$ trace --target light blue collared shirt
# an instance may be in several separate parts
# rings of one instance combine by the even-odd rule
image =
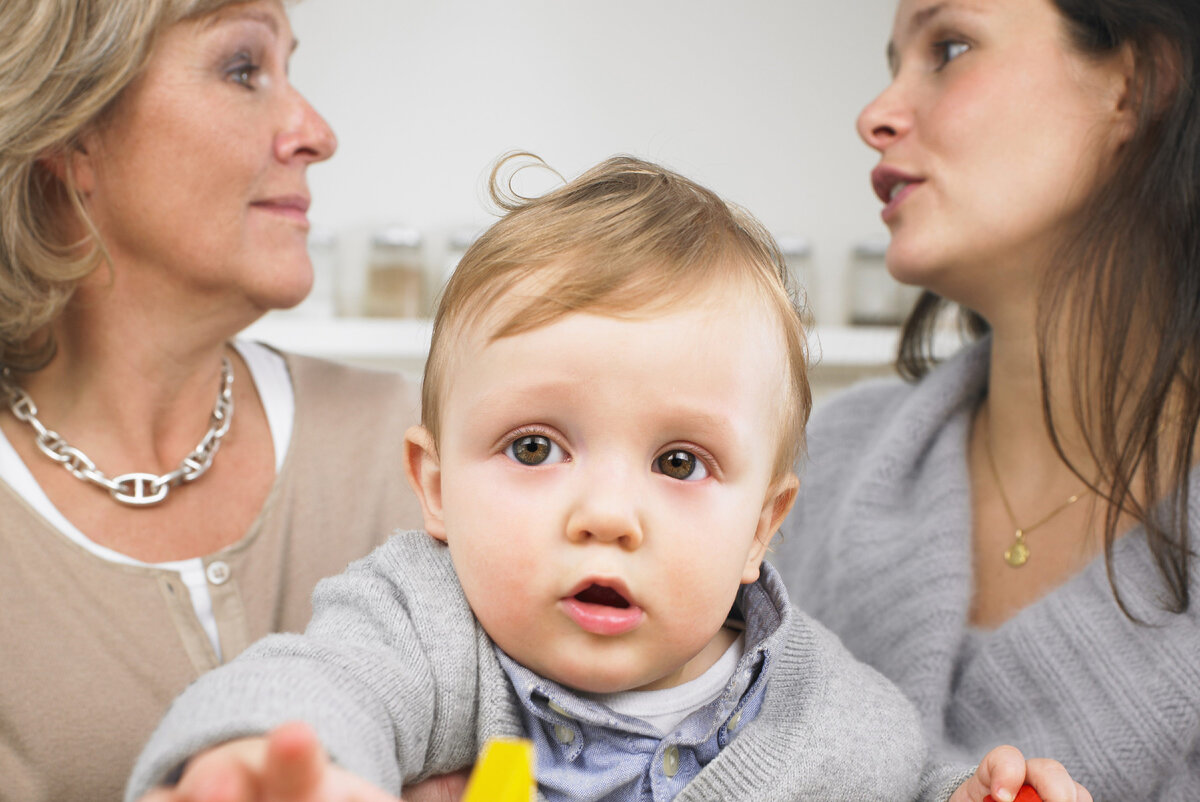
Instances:
[[[776,601],[760,580],[741,589],[734,609],[745,621],[745,650],[723,692],[714,700],[692,713],[664,737],[646,721],[613,711],[525,668],[496,648],[497,655],[519,698],[526,735],[534,742],[539,790],[549,802],[577,801],[669,802],[758,714],[763,702],[772,658],[766,642],[780,627],[781,615]],[[774,568],[764,563],[762,574],[771,574]]]

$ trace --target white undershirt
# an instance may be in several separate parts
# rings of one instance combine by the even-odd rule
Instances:
[[[722,655],[716,663],[695,679],[674,687],[645,691],[629,691],[606,694],[582,694],[589,698],[605,705],[616,712],[643,720],[657,728],[662,735],[667,735],[694,711],[698,710],[718,698],[734,674],[745,649],[744,634],[740,634]]]
[[[202,558],[156,563],[145,563],[94,542],[73,525],[50,501],[1,430],[0,432],[0,478],[8,484],[40,515],[71,540],[99,558],[119,564],[151,567],[177,572],[188,590],[197,617],[213,645],[218,661],[222,661],[218,632]],[[238,340],[234,345],[247,366],[265,411],[274,446],[276,472],[282,467],[289,446],[294,417],[294,392],[286,364],[279,354],[258,343]]]

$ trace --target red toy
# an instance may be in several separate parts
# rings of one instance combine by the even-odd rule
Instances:
[[[1031,785],[1023,785],[1019,790],[1016,795],[1013,802],[1042,802],[1041,798]],[[992,795],[985,796],[984,802],[995,802]]]

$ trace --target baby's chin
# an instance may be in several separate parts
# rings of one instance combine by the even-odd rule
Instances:
[[[679,683],[671,679],[679,672],[663,674],[661,666],[633,665],[615,655],[607,658],[592,654],[573,657],[560,655],[557,659],[527,661],[513,654],[515,659],[538,674],[575,691],[590,694],[603,694],[670,687]]]

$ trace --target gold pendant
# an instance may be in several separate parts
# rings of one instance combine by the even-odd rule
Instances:
[[[1030,553],[1024,539],[1023,531],[1018,528],[1015,532],[1015,539],[1013,545],[1004,552],[1004,559],[1008,565],[1015,568],[1023,566],[1028,560]]]

